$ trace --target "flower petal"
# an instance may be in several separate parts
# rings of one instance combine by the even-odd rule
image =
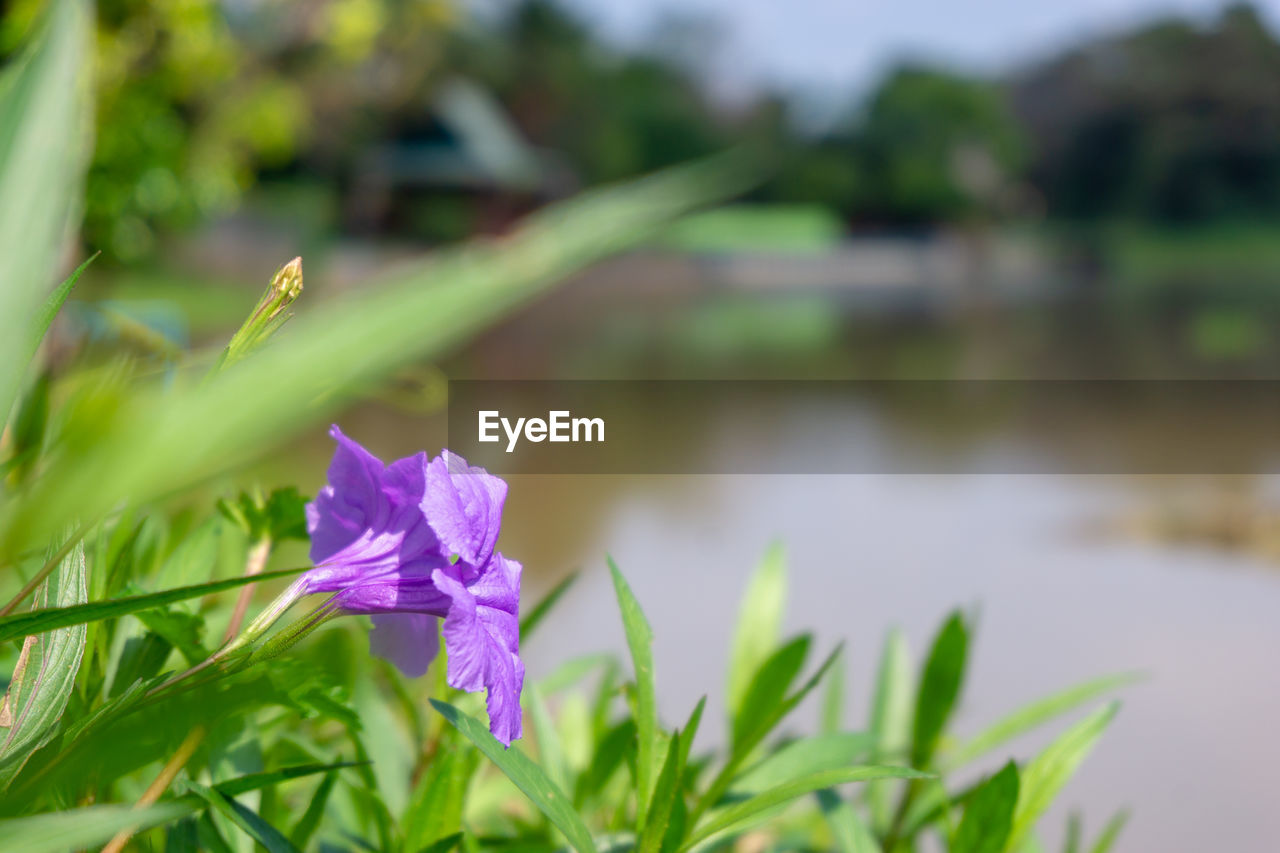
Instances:
[[[381,462],[357,443],[344,436],[336,426],[330,431],[338,443],[329,472],[330,482],[307,507],[308,527],[312,540],[311,556],[317,566],[303,576],[307,592],[341,591],[353,585],[386,584],[403,577],[427,579],[434,568],[446,564],[448,558],[420,508],[426,486],[427,454],[421,453],[401,459],[384,468]]]
[[[430,615],[419,613],[382,613],[373,615],[374,630],[370,633],[370,652],[375,656],[390,661],[407,677],[420,677],[426,673],[439,648],[438,619]]]
[[[483,468],[468,466],[465,459],[446,450],[427,465],[425,494],[420,505],[424,514],[449,556],[457,554],[463,562],[474,569],[484,566],[493,552],[500,530],[502,509],[508,487],[503,480],[487,473]]]
[[[459,567],[452,566],[434,571],[432,577],[435,587],[452,599],[443,630],[448,652],[447,682],[456,688],[471,692],[487,688],[486,702],[492,734],[506,746],[523,734],[520,700],[525,670],[519,656],[518,603],[521,565],[495,553],[478,578],[470,584],[463,584]]]
[[[383,498],[381,483],[384,466],[380,461],[356,442],[346,437],[334,424],[329,432],[337,444],[328,472],[328,484],[319,491],[315,500],[306,507],[307,525],[311,540],[310,556],[314,563],[321,563],[353,542],[376,521]]]

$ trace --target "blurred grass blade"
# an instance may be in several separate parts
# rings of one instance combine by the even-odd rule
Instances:
[[[48,297],[40,308],[33,323],[31,339],[26,359],[29,364],[51,325],[74,288],[83,271],[97,258],[100,253],[94,253],[77,267]]]
[[[573,849],[581,853],[596,853],[596,848],[589,830],[571,806],[570,801],[532,760],[517,748],[505,749],[480,722],[447,703],[432,698],[431,704],[455,727],[501,770],[530,801],[540,811],[565,835]]]
[[[969,631],[962,614],[958,611],[951,614],[936,637],[922,675],[917,695],[911,753],[911,765],[920,768],[929,766],[940,736],[950,717],[958,700],[963,682],[968,649]]]
[[[984,755],[1007,742],[1051,720],[1111,691],[1135,683],[1141,676],[1126,674],[1119,674],[1099,678],[1077,685],[1027,705],[1002,719],[974,737],[947,756],[946,766],[955,768]]]
[[[754,676],[779,641],[787,589],[786,564],[785,551],[780,543],[773,543],[768,549],[760,565],[752,577],[742,600],[731,653],[727,689],[727,708],[731,719],[736,719],[742,708],[742,704]]]
[[[985,781],[968,800],[961,821],[950,849],[951,853],[1001,853],[1010,834],[1019,794],[1019,776],[1016,764],[1011,760],[998,772]]]
[[[304,850],[308,848],[309,842],[317,829],[324,815],[337,780],[337,772],[329,772],[324,775],[309,801],[306,809],[289,834],[290,841],[294,846]]]
[[[1090,853],[1109,853],[1127,823],[1129,816],[1128,811],[1121,811],[1110,819],[1095,843],[1090,849]]]
[[[787,692],[804,667],[811,643],[810,635],[801,635],[779,648],[763,662],[754,674],[741,704],[741,711],[733,718],[732,745],[734,754],[743,754],[755,745],[772,727],[771,723],[786,699]]]
[[[54,0],[49,4],[32,41],[0,76],[0,199],[0,214],[0,426],[7,420],[28,362],[34,313],[51,281],[78,196],[88,151],[89,87],[84,71],[86,58],[93,56],[89,4],[83,0]]]
[[[734,782],[732,788],[734,792],[756,793],[774,785],[818,772],[850,766],[866,759],[873,745],[871,735],[864,733],[839,733],[827,735],[820,735],[799,739],[783,746],[743,772]]]
[[[308,764],[291,766],[277,770],[248,774],[214,785],[218,791],[229,797],[233,797],[298,778],[302,778],[320,773],[333,774],[342,769],[361,766],[368,762],[339,762],[326,764]]]
[[[519,628],[521,640],[526,640],[579,577],[577,572],[573,572],[556,584],[528,613],[520,622]]]
[[[457,734],[443,739],[441,747],[411,793],[410,802],[402,821],[406,850],[419,850],[461,831],[465,796],[468,785],[477,767],[478,757],[474,750],[458,741]]]
[[[72,693],[85,648],[86,630],[85,625],[76,625],[27,637],[7,691],[0,703],[0,732],[5,733],[0,748],[0,790],[4,790],[25,764],[33,752],[51,739]],[[73,607],[83,603],[87,594],[86,567],[83,543],[79,540],[36,592],[36,607]]]
[[[686,752],[682,744],[682,735],[677,731],[670,739],[666,758],[654,788],[654,794],[636,846],[637,853],[660,853],[669,828],[676,800],[680,793],[684,770],[684,759]]]
[[[574,789],[562,742],[544,698],[538,687],[535,683],[525,691],[527,709],[533,725],[539,763],[553,783],[562,790],[568,791]]]
[[[248,584],[294,575],[304,569],[286,569],[245,577],[234,578],[181,587],[164,591],[76,605],[37,610],[0,619],[0,642],[85,623],[123,616],[143,610],[240,587]]]
[[[533,215],[521,230],[502,241],[448,251],[375,287],[368,287],[299,315],[271,346],[201,382],[151,382],[132,388],[100,387],[69,408],[61,439],[61,452],[19,501],[11,501],[0,520],[0,560],[46,539],[57,518],[97,519],[127,499],[136,503],[192,485],[264,454],[305,426],[339,409],[356,389],[365,389],[403,364],[439,356],[581,267],[637,242],[689,210],[745,188],[749,178],[746,160],[736,156],[673,169],[618,188],[596,191]]]
[[[830,828],[838,853],[881,853],[879,845],[853,806],[833,789],[823,789],[815,793],[820,809]]]
[[[1091,714],[1064,733],[1027,765],[1022,774],[1021,785],[1011,833],[1005,850],[1016,851],[1029,836],[1036,823],[1091,750],[1118,710],[1118,703],[1112,703]]]
[[[696,737],[708,698],[704,695],[696,705],[683,729],[682,744],[682,763],[687,765],[693,742]]]
[[[718,833],[746,828],[761,813],[809,793],[847,783],[889,778],[913,779],[930,778],[928,774],[902,767],[863,766],[821,772],[777,786],[721,810],[694,831],[682,849],[689,849]]]
[[[270,853],[299,853],[298,849],[278,830],[265,821],[255,812],[217,789],[211,789],[189,781],[186,786],[195,794],[206,801],[211,807],[238,827],[247,835]]]
[[[821,731],[825,734],[833,734],[838,732],[843,728],[845,683],[845,662],[841,652],[832,663],[831,673],[827,680],[827,687],[823,694],[821,717]]]
[[[658,732],[654,670],[651,647],[653,635],[649,623],[621,572],[610,557],[608,562],[634,667],[636,683],[637,777],[637,822],[644,825],[647,806],[653,795],[658,759]]]
[[[124,805],[99,805],[5,820],[0,820],[0,836],[6,849],[26,853],[63,853],[67,851],[96,846],[107,841],[119,831],[133,827],[143,829],[158,825],[192,811],[189,807],[181,803],[162,803],[140,810]]]
[[[910,742],[912,723],[912,664],[905,637],[899,629],[894,628],[887,634],[878,670],[870,717],[870,730],[876,742],[872,760],[879,762],[906,760]],[[892,796],[896,782],[871,782],[866,788],[873,829],[880,833],[885,833],[892,818]]]

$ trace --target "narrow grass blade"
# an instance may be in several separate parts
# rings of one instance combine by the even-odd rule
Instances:
[[[682,745],[682,736],[677,732],[671,737],[665,761],[654,788],[654,794],[637,845],[637,853],[661,853],[663,842],[669,827],[676,800],[679,795],[683,776],[685,751]]]
[[[912,664],[905,637],[896,627],[887,634],[880,661],[870,715],[870,729],[875,741],[873,760],[877,762],[906,761],[909,747],[912,727]],[[898,784],[892,781],[871,782],[867,787],[867,795],[873,828],[880,833],[886,832],[892,816],[892,796]]]
[[[783,782],[810,775],[814,773],[846,767],[865,761],[873,745],[871,735],[864,733],[840,733],[829,735],[820,735],[799,739],[782,747],[743,772],[733,783],[732,789],[735,793],[744,792],[756,793]]]
[[[1022,774],[1021,786],[1011,834],[1005,849],[1014,852],[1028,837],[1036,823],[1091,750],[1118,711],[1119,703],[1111,703],[1093,713],[1064,733],[1027,765]]]
[[[762,663],[756,671],[744,696],[740,711],[733,719],[732,736],[734,754],[744,753],[756,744],[768,732],[793,683],[803,669],[811,643],[811,636],[802,635],[780,647]]]
[[[29,362],[43,340],[49,328],[74,288],[79,278],[86,268],[97,258],[99,253],[95,253],[80,264],[49,296],[39,310],[34,320],[26,361]]]
[[[181,802],[158,804],[142,810],[125,805],[100,805],[5,820],[0,820],[0,837],[4,842],[5,849],[30,853],[63,853],[67,851],[96,846],[106,842],[118,832],[127,828],[147,829],[188,813],[193,809]]]
[[[1130,674],[1118,674],[1098,678],[1072,687],[1027,705],[1000,720],[962,745],[946,758],[946,766],[955,768],[984,755],[1013,739],[1053,719],[1105,694],[1137,682],[1141,676]]]
[[[297,849],[281,832],[261,818],[257,813],[216,789],[210,789],[195,783],[187,782],[189,789],[239,828],[254,841],[271,853],[300,853]]]
[[[738,715],[753,677],[779,641],[787,589],[786,554],[780,543],[773,543],[751,579],[742,600],[731,652],[727,688],[727,708],[732,720]]]
[[[1016,764],[1010,761],[998,772],[985,781],[968,800],[961,821],[950,849],[951,853],[1001,853],[1010,834],[1019,794],[1019,776]]]
[[[821,811],[828,824],[839,853],[882,853],[879,845],[867,826],[850,803],[839,795],[835,789],[823,789],[815,793]]]
[[[651,628],[639,604],[621,572],[611,558],[608,562],[634,667],[636,683],[637,777],[638,823],[643,826],[647,804],[651,801],[655,782],[659,734],[658,730],[653,659],[651,646],[653,636]]]
[[[590,832],[572,807],[570,800],[531,759],[518,749],[508,749],[502,746],[480,722],[447,703],[432,698],[432,705],[507,776],[538,810],[542,812],[565,836],[577,853],[597,853]]]
[[[750,825],[760,813],[809,793],[843,784],[889,778],[913,779],[930,778],[928,774],[902,767],[863,766],[821,772],[774,787],[746,800],[730,806],[718,812],[694,831],[682,849],[688,849],[719,833],[740,830]]]
[[[7,200],[0,208],[0,347],[0,426],[7,420],[29,359],[32,319],[51,278],[78,199],[88,148],[87,128],[91,125],[90,88],[84,74],[86,59],[93,55],[90,3],[79,0],[57,0],[48,4],[31,43],[5,70],[0,80],[0,198]]]
[[[288,569],[176,588],[159,592],[77,605],[44,609],[0,619],[0,642],[7,641],[48,631],[105,619],[115,618],[151,608],[232,589],[248,584],[271,580],[296,574],[305,569]]]
[[[955,612],[949,617],[936,637],[924,670],[917,695],[912,743],[911,764],[915,767],[929,766],[941,734],[958,700],[963,681],[968,649],[969,630],[961,613]]]
[[[519,628],[521,640],[526,640],[536,629],[542,621],[578,579],[578,572],[573,572],[555,585],[527,614],[520,622]]]
[[[1130,814],[1126,811],[1121,811],[1109,820],[1098,839],[1090,849],[1090,853],[1109,853],[1128,821]]]

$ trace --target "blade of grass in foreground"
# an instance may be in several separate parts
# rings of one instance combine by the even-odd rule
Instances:
[[[483,724],[447,703],[432,698],[431,704],[506,775],[525,795],[565,836],[577,853],[596,853],[596,848],[588,829],[574,810],[569,799],[530,758],[517,748],[508,749],[496,740]]]
[[[637,821],[643,827],[656,780],[659,743],[653,661],[651,647],[653,636],[651,628],[622,573],[610,557],[608,562],[634,667],[636,683],[636,701],[637,757],[636,761]]]
[[[52,276],[78,195],[87,153],[86,119],[89,113],[89,88],[82,76],[84,60],[92,54],[89,4],[83,0],[60,0],[47,4],[46,14],[31,45],[6,68],[0,80],[0,198],[7,200],[0,208],[0,334],[0,427],[7,420],[29,359],[32,319]]]
[[[666,171],[621,187],[591,193],[536,214],[518,233],[506,239],[451,251],[383,283],[302,312],[267,348],[202,383],[190,376],[171,389],[158,381],[124,389],[103,388],[67,413],[58,457],[27,492],[0,513],[0,559],[46,540],[59,519],[95,519],[127,499],[142,501],[189,486],[258,457],[306,426],[340,408],[346,395],[364,389],[403,364],[437,357],[529,300],[572,271],[636,243],[691,209],[726,197],[746,187],[754,170],[739,155]]]
[[[235,588],[241,586],[296,574],[305,570],[300,568],[283,570],[193,585],[152,593],[58,608],[43,609],[0,619],[0,642],[11,640],[52,630],[130,614],[139,611]]]
[[[721,810],[694,831],[682,849],[687,850],[716,834],[726,831],[744,828],[759,814],[773,807],[813,792],[842,784],[890,778],[915,779],[932,778],[929,774],[901,767],[863,766],[819,772],[807,777],[783,784]]]

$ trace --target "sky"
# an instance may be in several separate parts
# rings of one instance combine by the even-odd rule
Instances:
[[[708,54],[708,69],[723,87],[746,89],[767,85],[793,91],[866,90],[892,63],[905,57],[927,58],[974,71],[999,71],[1093,35],[1119,30],[1167,12],[1211,20],[1224,6],[1223,0],[561,0],[598,26],[602,32],[625,44],[653,33],[657,21],[672,14],[706,16],[717,20],[727,38],[719,50]],[[1256,5],[1272,25],[1280,20],[1280,0],[1257,0]]]

